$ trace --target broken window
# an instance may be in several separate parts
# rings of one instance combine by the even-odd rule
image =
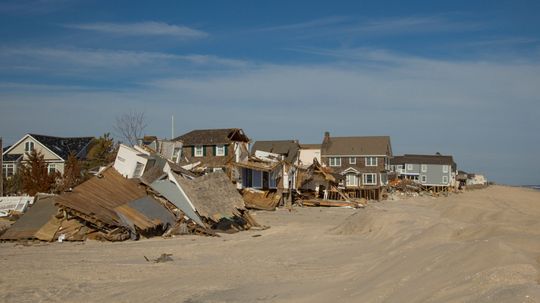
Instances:
[[[143,171],[144,165],[143,163],[137,162],[136,165],[135,170],[133,176],[135,178],[137,178],[141,176]]]

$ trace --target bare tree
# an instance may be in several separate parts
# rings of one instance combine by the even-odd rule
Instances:
[[[125,113],[116,117],[116,124],[114,125],[114,129],[117,135],[127,143],[128,143],[132,146],[137,144],[137,139],[142,137],[143,132],[147,125],[145,121],[145,113],[133,110],[128,113]]]

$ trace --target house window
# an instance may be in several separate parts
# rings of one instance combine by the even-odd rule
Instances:
[[[10,177],[14,175],[14,164],[3,164],[3,175],[6,177]]]
[[[252,173],[252,187],[255,188],[262,188],[262,173],[261,171],[253,170]]]
[[[225,146],[221,145],[217,145],[219,146],[216,146],[216,154],[214,155],[219,156],[225,156]]]
[[[341,158],[339,157],[330,157],[329,160],[329,165],[333,167],[340,167],[341,165]]]
[[[377,157],[366,157],[365,160],[365,165],[368,166],[376,166],[378,165],[377,161]]]
[[[375,185],[377,184],[376,175],[375,173],[365,173],[367,174],[363,174],[363,184],[366,185]]]
[[[143,172],[144,164],[137,161],[135,169],[133,176],[135,178],[137,178],[141,176]]]
[[[25,142],[25,152],[31,152],[34,148],[34,142],[30,141],[26,141],[28,142]]]
[[[442,183],[444,184],[448,184],[448,176],[443,176],[442,179]]]
[[[407,164],[407,169],[408,171],[412,171],[413,169],[413,165],[411,164]]]
[[[194,149],[194,156],[197,157],[203,157],[204,151],[204,147],[202,146],[195,146]]]
[[[212,171],[215,172],[223,171],[223,168],[213,168]]]
[[[427,181],[427,176],[426,175],[422,175],[421,178],[421,183],[426,183]]]
[[[449,165],[443,165],[442,169],[443,173],[448,173],[448,169],[449,171],[448,166]]]
[[[427,172],[427,165],[425,164],[421,164],[421,172]]]
[[[357,186],[358,184],[358,179],[356,175],[351,173],[346,175],[346,186]]]
[[[53,163],[49,164],[48,165],[48,174],[54,174],[56,171],[56,165]]]
[[[349,164],[356,164],[356,157],[350,157],[349,160]]]

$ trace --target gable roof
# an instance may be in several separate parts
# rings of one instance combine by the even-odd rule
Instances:
[[[303,149],[319,149],[320,151],[321,147],[321,144],[300,144],[300,148]]]
[[[182,141],[184,146],[203,145],[229,144],[235,141],[249,142],[249,138],[245,135],[242,129],[238,128],[229,128],[225,129],[210,129],[194,130],[185,134],[175,138],[173,141]]]
[[[251,149],[251,154],[254,155],[256,150],[263,151],[283,155],[285,156],[285,160],[290,163],[294,162],[300,150],[300,146],[297,141],[293,140],[275,140],[273,141],[256,141],[253,145]]]
[[[6,154],[7,153],[21,142],[26,138],[30,136],[37,141],[51,152],[66,161],[71,152],[75,153],[79,157],[83,157],[87,155],[79,155],[90,143],[95,137],[60,137],[50,136],[35,134],[26,134],[16,143],[11,146],[2,153]]]
[[[456,164],[453,159],[452,155],[428,155],[410,154],[406,154],[402,156],[397,156],[390,160],[391,165],[406,164],[425,164],[446,165],[451,165],[455,171],[456,167]]]
[[[331,137],[327,136],[323,142],[321,148],[321,155],[341,155],[345,156],[350,155],[386,155],[391,156],[392,152],[390,138],[389,136],[368,136],[346,137]]]

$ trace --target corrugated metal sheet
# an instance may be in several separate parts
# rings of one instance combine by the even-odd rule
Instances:
[[[123,220],[136,227],[142,230],[153,229],[161,225],[164,227],[170,225],[172,225],[177,221],[173,214],[157,201],[148,196],[142,198],[114,208],[117,213]]]
[[[102,173],[101,177],[96,176],[74,188],[73,192],[60,195],[56,199],[56,205],[74,211],[78,216],[99,226],[105,225],[114,226],[122,226],[122,223],[114,209],[119,206],[141,198],[147,195],[144,187],[138,184],[137,181],[126,179],[113,169],[109,168]]]
[[[58,208],[54,206],[56,197],[51,196],[49,197],[41,198],[32,205],[22,217],[20,217],[0,238],[0,240],[8,240],[31,239],[35,238],[35,234],[45,225],[46,225],[53,216],[58,212]]]
[[[181,191],[176,184],[168,180],[159,180],[151,183],[151,188],[160,194],[165,198],[172,203],[177,207],[188,217],[194,221],[201,226],[206,227],[199,216],[195,211],[188,200]]]

